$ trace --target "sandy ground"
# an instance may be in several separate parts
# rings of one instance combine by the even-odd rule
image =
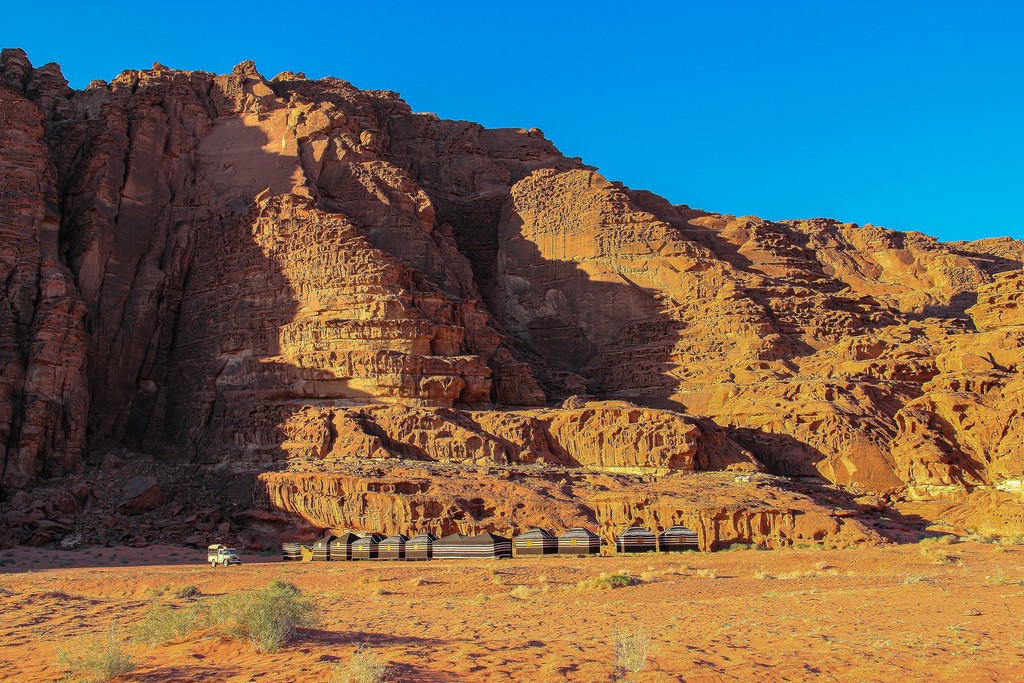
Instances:
[[[961,543],[946,547],[955,563],[941,564],[914,545],[832,551],[740,551],[700,554],[450,562],[281,563],[277,557],[248,556],[243,566],[215,570],[202,563],[206,555],[191,548],[96,548],[69,552],[21,549],[0,552],[0,681],[60,680],[54,652],[75,635],[105,632],[112,620],[128,635],[153,603],[184,604],[186,600],[152,596],[154,587],[195,584],[207,597],[264,585],[277,578],[293,582],[322,605],[322,625],[304,631],[280,653],[263,655],[207,630],[166,646],[127,645],[140,664],[124,681],[329,681],[337,662],[345,662],[362,643],[391,663],[395,681],[582,681],[593,683],[612,681],[615,631],[643,626],[653,638],[654,651],[645,670],[630,678],[638,682],[683,681],[1024,681],[1024,547]],[[641,585],[610,590],[579,589],[578,581],[620,569],[644,579]]]

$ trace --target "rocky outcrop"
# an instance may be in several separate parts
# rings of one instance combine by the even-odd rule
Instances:
[[[434,487],[428,508],[461,529],[475,513],[469,488],[490,486],[484,468],[535,468],[588,477],[621,476],[614,496],[587,495],[586,509],[609,526],[657,508],[652,524],[684,519],[700,525],[709,548],[723,538],[788,539],[844,536],[843,526],[748,500],[737,509],[719,499],[698,510],[670,488],[640,495],[643,484],[715,469],[809,477],[895,499],[958,495],[1022,480],[1018,443],[1022,243],[1007,239],[945,244],[926,236],[822,219],[776,222],[700,211],[609,181],[577,159],[564,157],[538,129],[491,129],[416,113],[392,91],[362,91],[335,77],[313,80],[288,72],[268,80],[248,61],[223,76],[154,66],[73,91],[53,64],[35,69],[20,50],[4,50],[0,63],[0,361],[0,444],[3,496],[79,469],[87,455],[123,447],[245,478],[273,472],[274,490],[329,496],[378,495],[358,468],[426,468],[425,482],[447,477],[449,492]],[[329,525],[355,522],[353,511],[266,492],[261,499]],[[552,489],[509,486],[500,492],[542,507]],[[570,501],[544,512],[550,523],[579,521],[582,507]],[[395,508],[381,519],[426,520],[413,509]],[[518,524],[530,514],[511,511],[492,524]]]
[[[922,386],[923,395],[907,403],[896,415],[898,432],[893,444],[893,452],[910,495],[916,498],[936,496],[962,498],[967,487],[1002,487],[1009,491],[1019,492],[1018,482],[1024,481],[1024,450],[1021,445],[1024,434],[1024,381],[1020,375],[1024,365],[1024,281],[1019,270],[995,276],[995,281],[979,288],[977,304],[968,310],[979,332],[951,336],[936,357],[937,374]]]
[[[85,309],[61,254],[59,204],[56,173],[44,140],[47,120],[43,109],[57,108],[50,90],[59,72],[53,64],[34,71],[22,52],[4,50],[0,62],[0,196],[0,368],[0,489],[20,489],[40,477],[62,476],[78,469],[85,446],[89,396],[85,381]],[[38,105],[27,99],[35,95]]]
[[[696,531],[702,550],[717,550],[736,543],[775,548],[804,544],[843,546],[885,540],[872,526],[872,518],[861,515],[854,503],[825,507],[806,494],[787,490],[763,475],[702,474],[638,485],[634,480],[620,476],[494,469],[461,474],[457,479],[445,477],[446,470],[393,468],[386,473],[373,469],[349,473],[268,473],[258,476],[254,497],[259,505],[287,512],[320,527],[340,532],[349,529],[371,529],[385,533],[476,533],[487,530],[513,536],[532,527],[564,529],[582,525],[597,528],[606,545],[613,547],[616,533],[634,524],[660,530],[681,523]]]

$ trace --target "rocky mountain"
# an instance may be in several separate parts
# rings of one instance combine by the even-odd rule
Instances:
[[[60,497],[115,450],[210,473],[249,508],[232,530],[299,519],[317,528],[516,530],[526,525],[596,523],[607,534],[623,522],[692,523],[709,549],[737,540],[782,545],[804,540],[841,542],[891,536],[874,511],[887,503],[927,519],[999,533],[1024,531],[1020,502],[1024,463],[1021,377],[1024,334],[1024,243],[1009,239],[943,243],[926,236],[822,219],[777,222],[698,211],[605,179],[593,168],[560,154],[539,130],[493,129],[413,112],[393,91],[361,91],[343,80],[283,72],[269,81],[248,61],[224,76],[155,66],[73,91],[53,63],[35,69],[22,50],[0,54],[0,484],[8,502],[25,488]],[[52,539],[80,522],[70,504],[54,535],[38,534],[49,512],[22,495],[6,516],[7,540]]]

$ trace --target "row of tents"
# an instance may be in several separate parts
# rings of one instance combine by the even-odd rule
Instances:
[[[544,529],[534,528],[511,539],[489,533],[470,536],[456,533],[439,538],[427,532],[411,538],[401,533],[386,537],[380,534],[346,532],[339,536],[328,534],[310,544],[287,542],[283,544],[283,561],[326,561],[373,560],[488,559],[516,557],[554,554],[573,555],[599,554],[602,542],[599,536],[587,529],[578,526],[557,537]],[[696,550],[698,546],[697,534],[686,527],[676,525],[658,535],[640,526],[631,527],[616,536],[616,552],[623,553]]]

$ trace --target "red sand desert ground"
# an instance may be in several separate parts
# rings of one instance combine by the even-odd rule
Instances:
[[[162,587],[197,586],[204,600],[281,580],[293,582],[321,605],[321,626],[303,631],[277,654],[261,654],[206,629],[164,646],[126,645],[139,664],[123,681],[328,681],[361,643],[392,665],[392,680],[413,682],[612,681],[615,632],[643,627],[652,639],[653,651],[645,669],[628,680],[651,683],[666,681],[1019,681],[1024,648],[1024,547],[965,542],[952,545],[910,545],[823,551],[805,549],[608,557],[456,562],[361,562],[318,564],[281,563],[277,557],[249,556],[242,567],[211,570],[202,551],[182,547],[100,548],[66,552],[20,548],[1,551],[0,678],[6,681],[54,681],[63,677],[55,656],[58,647],[83,634],[103,634],[113,621],[128,636],[153,604],[186,605],[189,600],[155,595]],[[639,585],[611,590],[579,588],[578,582],[620,569],[642,580]]]

